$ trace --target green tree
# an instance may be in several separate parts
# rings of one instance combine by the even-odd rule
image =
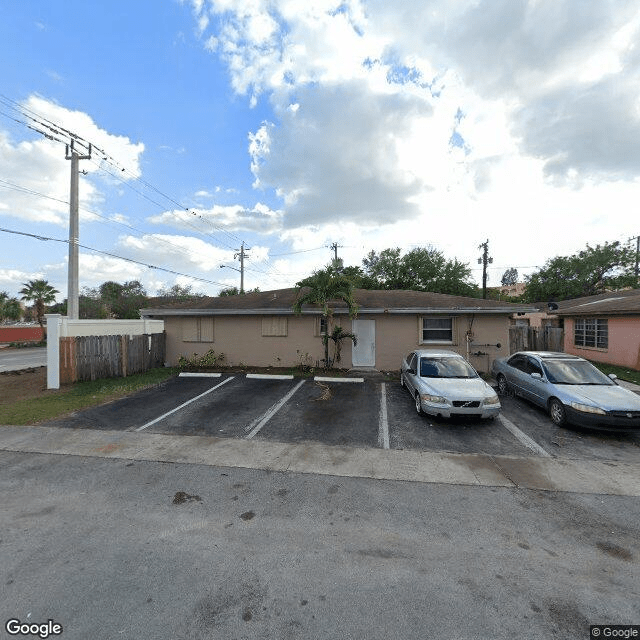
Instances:
[[[378,253],[371,251],[363,260],[365,274],[379,283],[381,288],[395,290],[404,289],[425,291],[455,295],[473,296],[477,295],[477,288],[471,281],[471,271],[468,265],[457,260],[448,260],[441,252],[434,248],[416,248],[401,256],[401,248],[389,248]]]
[[[343,302],[347,305],[350,318],[356,316],[358,308],[353,296],[353,282],[346,276],[337,272],[331,267],[325,268],[327,269],[315,271],[313,275],[297,283],[298,291],[296,300],[293,305],[294,314],[300,315],[304,305],[315,305],[319,306],[326,321],[327,334],[331,334],[332,317],[334,312],[332,306],[337,302]],[[325,368],[329,367],[329,344],[328,339],[323,339],[325,350]]]
[[[0,322],[7,320],[12,320],[16,321],[20,319],[22,312],[18,299],[14,297],[10,298],[8,292],[0,292]]]
[[[163,287],[157,291],[157,296],[165,299],[168,301],[184,301],[204,297],[205,294],[193,292],[191,285],[182,286],[178,284],[176,284],[171,287]]]
[[[504,286],[510,286],[515,285],[518,281],[519,274],[517,268],[509,268],[504,272],[502,276],[501,283]]]
[[[43,336],[47,336],[44,325],[44,315],[46,306],[54,302],[56,294],[60,292],[43,279],[31,280],[27,283],[23,283],[23,287],[20,291],[23,300],[34,303],[37,320],[43,332]]]
[[[586,249],[570,256],[558,256],[547,261],[541,270],[525,277],[526,287],[524,299],[528,302],[569,299],[597,294],[626,287],[637,287],[638,283],[634,273],[634,252],[617,241],[593,247],[587,245]]]
[[[147,301],[147,295],[142,285],[139,281],[135,280],[126,282],[122,284],[112,281],[108,281],[102,284],[98,289],[100,298],[105,305],[109,314],[113,317],[119,319],[136,319],[140,318],[140,309],[144,307]]]
[[[342,344],[344,340],[350,339],[355,347],[357,344],[357,335],[353,333],[345,331],[340,325],[334,327],[331,333],[323,335],[323,344],[327,344],[330,339],[334,344],[334,363],[341,363],[341,356]]]
[[[220,290],[218,297],[230,296],[241,295],[239,288],[234,286],[230,287]],[[257,293],[261,290],[257,287],[246,291],[242,295],[249,293]]]

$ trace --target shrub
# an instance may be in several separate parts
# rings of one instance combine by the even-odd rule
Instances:
[[[223,366],[226,360],[226,357],[224,353],[216,353],[214,349],[211,349],[201,356],[195,353],[191,357],[183,356],[179,356],[178,365],[180,369],[191,368],[205,368]]]

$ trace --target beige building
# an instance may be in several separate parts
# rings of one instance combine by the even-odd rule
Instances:
[[[357,345],[353,346],[350,340],[344,341],[341,362],[334,365],[348,368],[399,369],[402,356],[416,348],[447,348],[464,355],[479,372],[488,372],[493,358],[508,355],[510,316],[517,312],[531,312],[534,308],[499,301],[414,291],[356,290],[354,295],[358,308],[357,317],[350,318],[345,304],[338,302],[332,305],[334,312],[331,322],[358,336]],[[299,290],[291,288],[233,296],[196,299],[190,302],[168,305],[164,304],[142,310],[142,317],[164,320],[167,337],[167,360],[169,365],[176,365],[180,356],[202,355],[211,349],[225,354],[227,363],[266,367],[289,367],[300,364],[321,365],[325,354],[321,336],[327,328],[319,307],[305,306],[300,315],[293,314],[292,308]],[[334,346],[330,343],[330,358]]]

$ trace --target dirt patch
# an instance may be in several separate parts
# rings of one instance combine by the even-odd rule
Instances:
[[[53,394],[60,393],[61,390],[47,389],[46,371],[46,367],[38,367],[15,371],[4,372],[0,373],[0,405],[13,403],[18,400],[29,399],[33,399]]]

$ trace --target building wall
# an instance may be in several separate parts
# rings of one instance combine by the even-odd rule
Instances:
[[[40,342],[43,338],[41,326],[32,326],[30,327],[0,327],[0,343],[23,342]]]
[[[574,342],[574,319],[566,317],[564,322],[565,334],[565,352],[573,354],[591,360],[640,370],[640,316],[608,317],[608,348],[604,349],[576,346]]]
[[[207,341],[194,341],[193,318],[169,316],[164,319],[167,336],[167,360],[169,365],[176,365],[180,356],[202,355],[212,348],[219,353],[225,353],[227,364],[260,366],[289,367],[302,363],[314,365],[324,359],[324,347],[318,333],[317,316],[287,316],[287,336],[263,336],[263,316],[213,316],[213,342],[208,328],[200,327],[199,335]],[[488,372],[494,358],[508,355],[509,335],[509,317],[504,315],[457,316],[454,323],[454,344],[421,344],[421,316],[416,314],[361,314],[359,318],[376,320],[376,368],[380,370],[398,370],[403,355],[416,348],[443,348],[453,350],[468,358],[472,365],[480,372]],[[350,368],[352,361],[352,342],[346,339],[343,343],[341,367]],[[336,316],[334,324],[340,324],[348,331],[352,330],[349,317]],[[465,336],[470,329],[472,333],[472,342],[468,344]],[[330,342],[330,356],[333,357],[333,343]],[[494,346],[499,341],[501,348]]]

